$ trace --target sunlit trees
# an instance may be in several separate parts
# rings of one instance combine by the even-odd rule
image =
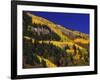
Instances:
[[[23,61],[26,65],[34,67],[58,67],[69,66],[73,66],[88,65],[89,63],[89,40],[88,43],[86,42],[88,39],[85,42],[83,39],[85,36],[85,34],[81,34],[80,36],[80,33],[74,31],[62,29],[58,28],[54,23],[47,21],[48,20],[42,20],[42,18],[36,19],[35,21],[36,16],[30,17],[33,15],[28,14],[27,16],[25,12],[23,12],[23,59],[24,57]],[[77,39],[76,43],[74,38],[79,38],[81,39]],[[85,43],[87,43],[85,48],[84,42]],[[82,44],[77,43],[77,42],[81,42]],[[46,23],[45,21],[46,21],[48,22]],[[65,35],[68,34],[67,36]]]

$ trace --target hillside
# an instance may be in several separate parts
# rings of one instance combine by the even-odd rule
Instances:
[[[55,67],[76,66],[82,66],[89,65],[89,35],[82,33],[78,31],[71,30],[60,25],[58,25],[46,19],[32,14],[28,12],[23,12],[23,68],[30,68],[51,67]]]

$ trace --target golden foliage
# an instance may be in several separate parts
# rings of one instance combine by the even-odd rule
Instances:
[[[38,54],[37,57],[40,63],[42,62],[42,59]]]
[[[49,60],[48,59],[44,59],[44,60],[46,63],[47,67],[58,67],[56,65]]]
[[[49,60],[38,55],[37,54],[37,58],[38,58],[41,64],[42,60],[44,60],[46,62],[46,66],[49,67],[57,67],[54,63]]]
[[[73,55],[74,53],[74,49],[67,49],[66,52]]]
[[[62,41],[69,40],[67,37],[66,35],[65,37],[64,33],[63,35],[60,29],[56,27],[58,26],[52,22],[45,19],[41,17],[33,15],[34,14],[27,13],[28,16],[32,17],[32,21],[33,25],[35,22],[35,24],[46,25],[53,31],[58,35],[60,36],[61,40]]]
[[[60,48],[65,49],[66,46],[68,46],[68,49],[66,49],[66,53],[69,54],[73,54],[70,56],[74,59],[72,60],[76,60],[73,62],[78,63],[76,62],[81,60],[80,58],[81,54],[79,53],[78,49],[82,51],[81,52],[85,53],[86,51],[87,53],[86,49],[81,46],[75,43],[89,44],[90,40],[89,42],[88,35],[82,34],[84,33],[80,34],[79,32],[72,31],[67,29],[66,28],[67,32],[73,33],[74,35],[78,35],[82,37],[82,36],[85,37],[86,36],[85,40],[84,38],[77,38],[73,40],[72,38],[72,40],[62,33],[61,29],[57,27],[57,25],[41,17],[39,17],[29,13],[26,14],[29,15],[32,19],[32,23],[43,25],[47,25],[47,27],[48,27],[60,37],[62,39],[60,41],[56,41],[44,40],[38,40],[38,41],[40,44],[45,43],[49,44],[50,43],[51,43],[56,46]],[[37,55],[37,57],[40,63],[42,63],[42,61],[45,61],[47,67],[57,67],[53,62],[48,59],[47,59],[42,56]],[[32,43],[34,44],[34,39],[30,37],[26,36],[23,37],[28,40],[32,39]],[[86,58],[82,57],[82,60],[83,60]],[[75,44],[75,50],[73,47]]]
[[[90,41],[85,39],[79,38],[78,38],[73,41],[76,43],[88,44],[89,42]]]
[[[80,60],[80,54],[77,53],[73,58],[75,59],[73,60]]]
[[[27,36],[24,36],[25,39],[30,40],[31,38]]]

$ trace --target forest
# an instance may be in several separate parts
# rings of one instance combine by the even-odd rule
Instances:
[[[62,30],[68,31],[69,30],[65,29],[62,27],[63,28],[61,31],[61,28],[57,27],[58,26],[48,21],[48,23],[54,26],[56,26],[56,28],[51,26],[49,26],[45,23],[46,24],[36,23],[34,22],[33,24],[32,19],[33,21],[37,19],[38,21],[38,17],[34,16],[37,18],[31,18],[33,17],[26,14],[28,13],[24,12],[23,13],[23,68],[41,68],[46,67],[44,68],[51,67],[59,67],[76,66],[84,66],[89,65],[89,43],[85,43],[79,42],[81,43],[75,43],[76,37],[73,38],[73,40],[69,37],[72,35],[63,34]],[[87,36],[86,34],[86,38],[82,37],[79,36],[78,38],[80,38],[83,40],[88,40]],[[74,37],[74,33],[71,33],[74,31],[70,31],[70,32]],[[54,28],[56,29],[51,29]],[[85,37],[85,34],[84,35]],[[81,46],[82,45],[84,46]]]

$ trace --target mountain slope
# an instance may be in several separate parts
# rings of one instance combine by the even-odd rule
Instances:
[[[56,27],[58,26],[57,25],[50,21],[38,16],[32,15],[34,14],[27,13],[28,16],[32,17],[32,23],[35,24],[47,25],[47,27],[48,27],[58,35],[59,35],[62,41],[64,40],[68,40],[67,36],[66,36],[63,34],[62,33],[60,29]]]
[[[30,68],[29,65],[35,67],[48,67],[71,66],[82,66],[89,65],[89,35],[82,33],[78,31],[71,30],[60,25],[58,25],[46,19],[32,14],[28,12],[24,12],[23,19],[23,46],[23,55],[25,58],[23,66],[25,68]],[[28,63],[28,67],[27,65]]]

